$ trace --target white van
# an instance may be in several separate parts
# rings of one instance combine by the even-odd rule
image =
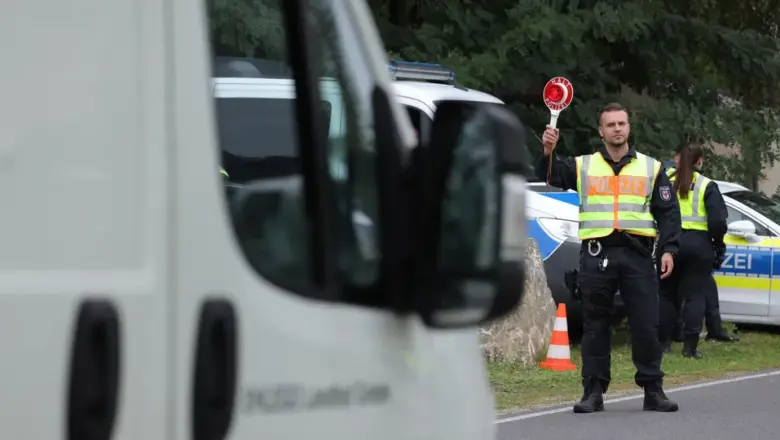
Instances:
[[[508,221],[495,215],[503,201],[507,218],[523,214],[522,177],[496,175],[496,163],[522,127],[507,111],[455,104],[439,106],[424,156],[410,154],[414,136],[405,112],[393,98],[384,51],[364,0],[212,2],[217,14],[189,1],[32,0],[12,5],[0,19],[0,46],[8,67],[0,72],[0,197],[4,208],[0,239],[0,321],[3,325],[0,434],[7,439],[127,440],[384,439],[481,440],[495,436],[493,403],[475,325],[509,312],[521,298],[523,236],[506,234]],[[291,67],[294,89],[281,90],[272,113],[236,111],[226,118],[220,104],[257,104],[213,96],[210,46],[228,52],[279,52]],[[321,106],[321,77],[335,77],[344,98],[338,137]],[[232,141],[270,153],[220,162],[222,145]],[[208,30],[222,26],[264,32],[245,39],[235,31],[210,42]],[[252,125],[269,119],[278,127],[294,127],[292,142]],[[359,239],[353,220],[358,211],[376,225],[369,239]],[[463,206],[483,208],[462,216],[485,227],[465,230],[457,218],[436,213],[463,212]],[[476,168],[484,179],[457,180],[471,192],[452,192],[448,173],[458,179]],[[466,122],[486,137],[480,143],[467,136],[454,145]],[[235,186],[227,198],[219,167],[226,167]],[[245,138],[229,124],[249,124]],[[453,253],[436,254],[436,242]],[[444,233],[451,225],[464,236]],[[515,277],[509,284],[497,272]]]

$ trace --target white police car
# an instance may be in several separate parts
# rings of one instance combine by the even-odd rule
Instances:
[[[723,319],[732,322],[780,325],[780,203],[763,195],[741,187],[725,186],[718,181],[727,206],[728,214],[727,254],[723,266],[714,274],[719,288],[720,308]]]
[[[504,105],[503,101],[492,95],[464,87],[457,83],[455,73],[451,68],[439,64],[415,62],[392,61],[389,68],[396,96],[399,102],[407,111],[422,143],[427,141],[438,102],[446,100],[485,102],[491,104]]]

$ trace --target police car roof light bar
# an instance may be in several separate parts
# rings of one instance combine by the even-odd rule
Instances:
[[[416,62],[398,61],[391,61],[388,67],[393,80],[409,80],[430,81],[455,83],[455,73],[452,68],[440,64]]]

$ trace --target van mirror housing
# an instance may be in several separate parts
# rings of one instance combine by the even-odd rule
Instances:
[[[530,163],[523,127],[518,118],[502,105],[460,101],[443,101],[438,104],[432,128],[431,142],[416,149],[411,165],[415,175],[413,202],[415,220],[410,221],[415,246],[416,294],[419,310],[426,325],[438,328],[455,328],[482,324],[510,313],[520,302],[524,293],[525,270],[524,263],[527,235],[525,228],[525,179]]]

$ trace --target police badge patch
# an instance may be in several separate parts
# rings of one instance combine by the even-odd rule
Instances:
[[[665,201],[670,201],[671,199],[671,190],[669,186],[663,186],[659,187],[660,198]]]

